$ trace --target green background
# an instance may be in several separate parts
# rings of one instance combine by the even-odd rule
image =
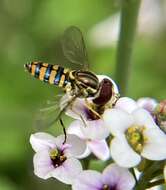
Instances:
[[[33,163],[32,165],[33,152],[29,142],[30,134],[34,132],[33,123],[35,114],[39,107],[47,100],[54,99],[55,95],[61,92],[56,87],[47,85],[30,77],[24,70],[23,64],[35,60],[41,60],[47,62],[57,62],[58,52],[59,47],[57,41],[65,28],[71,25],[76,25],[84,32],[91,62],[91,70],[99,74],[106,74],[114,78],[116,54],[116,47],[96,49],[90,44],[86,35],[90,28],[99,22],[105,19],[120,8],[118,1],[102,0],[60,0],[62,1],[54,0],[1,0],[0,3],[0,190],[22,190],[31,189],[35,190],[58,189],[65,189],[65,186],[54,179],[45,181],[38,178],[33,174]],[[148,96],[156,98],[160,100],[165,98],[166,92],[166,34],[164,32],[159,34],[154,38],[142,38],[137,37],[133,57],[129,91],[128,95],[136,99],[140,97]],[[61,132],[57,124],[52,130],[52,133],[56,134]]]

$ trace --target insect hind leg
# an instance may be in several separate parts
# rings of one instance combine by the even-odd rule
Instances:
[[[85,105],[87,108],[88,109],[95,115],[99,118],[101,119],[101,115],[93,108],[91,103],[89,102],[88,101],[85,97]]]
[[[60,117],[59,119],[60,123],[63,129],[63,132],[65,137],[63,143],[64,145],[66,143],[67,137],[66,129],[62,119]]]

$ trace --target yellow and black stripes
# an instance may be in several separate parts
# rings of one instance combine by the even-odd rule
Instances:
[[[68,82],[69,69],[65,69],[62,67],[58,65],[54,65],[46,63],[40,62],[33,62],[29,64],[26,64],[25,66],[30,73],[36,78],[47,83],[57,85],[60,87],[65,87]]]

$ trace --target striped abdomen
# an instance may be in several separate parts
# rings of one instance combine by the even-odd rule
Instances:
[[[46,63],[40,62],[33,62],[29,64],[27,64],[25,65],[26,69],[31,73],[31,75],[40,80],[46,82],[50,84],[58,85],[60,87],[64,87],[68,82],[69,69],[66,69],[58,65],[54,65]]]

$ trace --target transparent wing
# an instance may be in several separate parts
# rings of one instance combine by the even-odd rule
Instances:
[[[62,98],[62,94],[61,96],[56,96],[55,100],[53,101],[47,101],[47,105],[43,108],[38,111],[35,118],[34,124],[36,129],[38,130],[42,130],[46,129],[56,123],[62,114],[62,110],[67,106],[67,100],[62,102],[60,99]]]
[[[65,95],[57,96],[56,97],[55,101],[48,101],[47,103],[47,107],[40,109],[35,118],[35,128],[38,130],[46,129],[54,124],[60,119],[62,115],[66,110],[73,102],[78,96],[80,94],[73,96],[68,96],[66,93]]]
[[[88,70],[89,66],[87,53],[83,37],[82,33],[79,28],[75,27],[76,26],[72,26],[68,28],[67,28],[64,33],[62,40],[62,49],[65,57],[69,62],[78,66],[82,69],[87,70]]]

